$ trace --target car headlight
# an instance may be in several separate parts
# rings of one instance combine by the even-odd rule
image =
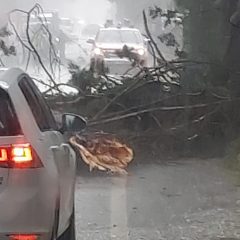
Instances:
[[[143,49],[139,49],[138,48],[137,53],[141,56],[145,55],[145,50]]]
[[[97,55],[103,55],[103,53],[101,49],[99,48],[95,48],[94,50],[94,54]]]

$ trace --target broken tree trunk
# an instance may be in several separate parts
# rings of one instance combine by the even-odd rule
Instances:
[[[117,139],[114,135],[102,133],[89,133],[87,134],[79,135],[73,136],[75,137],[70,138],[70,143],[79,151],[83,161],[90,167],[90,171],[97,169],[101,171],[109,171],[113,173],[127,174],[126,169],[128,165],[133,159],[133,150],[124,143]]]

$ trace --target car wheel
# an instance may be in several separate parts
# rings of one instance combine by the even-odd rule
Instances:
[[[55,211],[54,222],[51,236],[51,240],[56,240],[57,238],[58,233],[59,217],[59,208],[60,204],[58,200],[57,202]]]
[[[55,213],[55,219],[53,228],[52,233],[51,240],[53,240],[57,239],[58,229],[59,214],[59,210],[56,210]]]
[[[76,240],[75,231],[75,212],[73,209],[73,213],[71,217],[69,226],[65,232],[64,231],[63,235],[58,238],[58,240]]]

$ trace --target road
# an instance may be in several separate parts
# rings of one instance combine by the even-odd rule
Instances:
[[[228,170],[224,167],[223,160],[214,159],[208,160],[179,160],[175,162],[171,161],[133,164],[129,170],[129,175],[120,177],[97,173],[87,173],[85,167],[79,174],[76,187],[76,223],[78,240],[160,240],[164,239],[171,240],[189,240],[187,239],[216,240],[220,239],[229,240],[235,240],[240,239],[240,187],[237,174]]]

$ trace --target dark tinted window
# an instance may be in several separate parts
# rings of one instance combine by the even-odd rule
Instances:
[[[21,130],[20,125],[15,112],[12,104],[10,99],[8,95],[5,91],[0,88],[0,136],[14,136],[19,135],[22,133]]]
[[[41,131],[56,130],[57,128],[56,123],[49,107],[42,95],[32,80],[25,78],[24,78],[20,81],[19,85],[29,105],[35,119]]]

